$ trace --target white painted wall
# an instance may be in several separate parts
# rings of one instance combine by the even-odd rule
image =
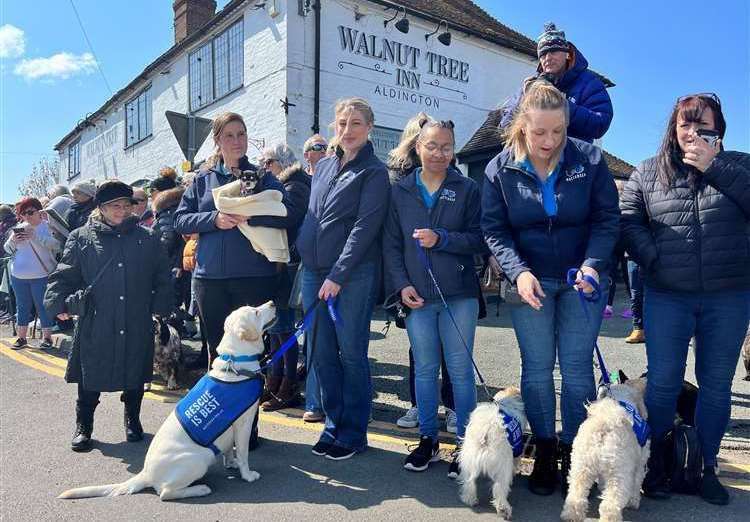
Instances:
[[[451,46],[444,46],[433,36],[427,44],[423,36],[435,26],[410,16],[410,32],[404,35],[391,26],[384,30],[382,21],[392,16],[380,7],[365,0],[358,0],[359,10],[366,15],[356,22],[352,0],[322,0],[320,132],[330,137],[334,103],[343,97],[360,96],[369,100],[375,112],[376,125],[401,130],[408,119],[422,109],[438,119],[452,119],[456,125],[457,150],[461,148],[485,120],[487,113],[499,105],[518,88],[523,78],[532,74],[535,65],[529,57],[453,30]],[[199,116],[213,118],[226,111],[238,112],[245,118],[250,138],[265,141],[265,145],[286,141],[301,159],[303,142],[312,134],[314,91],[314,14],[299,16],[297,0],[276,0],[278,15],[271,18],[266,10],[247,10],[243,13],[245,45],[243,88],[194,113]],[[184,158],[164,115],[166,109],[183,113],[188,111],[188,54],[237,20],[239,15],[227,20],[211,34],[164,68],[166,74],[155,73],[151,79],[153,106],[153,136],[125,150],[124,100],[115,111],[81,133],[81,176],[72,180],[118,178],[126,182],[154,177],[163,165],[179,166]],[[383,37],[419,49],[420,55],[415,72],[421,75],[421,85],[408,91],[409,96],[423,96],[423,102],[396,100],[375,92],[401,91],[396,82],[396,67],[392,64],[342,49],[339,25],[372,35],[378,43]],[[429,50],[468,64],[468,82],[463,82],[428,74],[426,58]],[[210,135],[196,155],[196,160],[206,159],[214,147]],[[61,151],[61,172],[66,176],[68,153],[66,145]],[[286,95],[294,105],[286,116],[279,101]],[[252,144],[247,154],[254,159],[258,151]],[[368,70],[376,65],[392,74]],[[443,89],[426,84],[436,78]],[[364,67],[356,67],[343,62],[350,62]]]

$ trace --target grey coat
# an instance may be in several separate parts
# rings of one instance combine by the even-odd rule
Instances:
[[[114,391],[139,389],[152,378],[154,343],[152,314],[165,315],[171,311],[172,289],[168,258],[154,233],[137,225],[136,218],[129,218],[116,228],[93,217],[87,224],[71,233],[66,243],[62,258],[55,272],[50,275],[45,297],[45,305],[51,314],[67,313],[78,315],[78,333],[68,364],[65,377],[67,382],[83,383],[84,389],[92,391]],[[89,305],[84,308],[80,299],[81,291],[93,282],[101,270],[102,276],[94,286],[88,300]]]

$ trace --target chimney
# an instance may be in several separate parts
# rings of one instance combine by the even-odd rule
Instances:
[[[180,42],[200,28],[214,16],[216,8],[216,0],[174,0],[173,4],[174,18],[174,31],[176,44]]]

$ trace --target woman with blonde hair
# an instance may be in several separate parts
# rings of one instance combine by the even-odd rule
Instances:
[[[319,160],[312,183],[309,207],[296,244],[304,266],[302,285],[304,310],[312,310],[318,301],[333,300],[340,319],[334,324],[324,306],[317,306],[310,335],[312,361],[320,382],[323,409],[326,415],[325,428],[311,452],[335,460],[347,459],[367,447],[367,426],[371,408],[371,385],[368,352],[370,320],[380,286],[382,254],[380,242],[382,225],[388,209],[389,187],[386,167],[375,155],[369,135],[374,123],[374,116],[368,102],[358,97],[339,101],[335,107],[336,155]]]
[[[404,178],[420,166],[420,161],[416,151],[416,143],[421,130],[425,123],[432,119],[425,112],[421,112],[416,115],[407,121],[401,134],[399,144],[389,152],[388,157],[387,165],[391,179],[394,182]]]
[[[174,215],[174,231],[184,235],[199,233],[195,258],[196,264],[193,272],[195,297],[206,333],[209,349],[208,366],[217,355],[216,351],[223,334],[224,321],[231,311],[243,305],[257,306],[274,298],[278,279],[278,266],[252,248],[237,226],[247,218],[218,211],[215,206],[212,190],[236,180],[244,170],[252,168],[246,156],[248,141],[245,123],[239,114],[226,112],[214,120],[212,133],[216,148],[214,154],[208,158],[203,169],[186,190]],[[284,186],[271,174],[264,174],[258,182],[257,191],[276,190],[285,195]]]
[[[584,404],[596,397],[592,362],[593,346],[599,331],[608,286],[605,282],[619,230],[619,214],[617,190],[599,147],[566,136],[568,121],[568,102],[563,94],[547,81],[537,80],[527,90],[506,135],[505,150],[488,163],[482,198],[482,227],[487,244],[524,303],[510,311],[521,354],[522,364],[521,388],[530,425],[537,442],[536,461],[528,483],[533,494],[548,495],[554,491],[557,474],[558,443],[555,429],[556,401],[552,371],[558,358],[562,377],[561,409],[562,425],[559,448],[563,494],[567,489],[571,444],[586,414]],[[583,309],[576,289],[592,293],[593,287],[583,276],[601,282],[601,297],[596,301],[585,301]],[[574,288],[565,281],[570,268],[578,269]]]

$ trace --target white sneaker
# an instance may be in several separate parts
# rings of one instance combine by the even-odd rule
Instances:
[[[457,433],[457,417],[455,411],[445,407],[446,427],[446,431],[453,434]]]
[[[419,425],[418,416],[418,409],[416,406],[412,406],[401,418],[397,419],[396,423],[399,427],[408,428],[414,428]]]

